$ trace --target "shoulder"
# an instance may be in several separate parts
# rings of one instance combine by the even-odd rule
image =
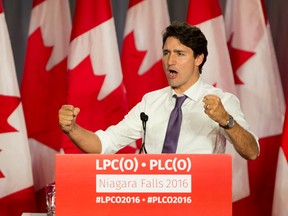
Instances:
[[[203,86],[203,89],[205,93],[203,94],[210,94],[215,95],[219,97],[220,97],[223,102],[227,101],[231,101],[231,100],[235,101],[239,101],[238,97],[235,95],[229,92],[226,92],[221,89],[222,88],[215,87],[209,84],[205,83]]]
[[[148,114],[155,111],[156,110],[168,101],[167,99],[171,93],[171,89],[169,85],[168,87],[167,87],[146,93],[142,98],[140,102],[131,109],[129,113],[136,112],[136,116],[142,112],[144,112]]]
[[[171,94],[172,91],[170,86],[166,86],[168,87],[164,87],[164,88],[149,92],[150,93],[146,93],[143,97],[143,100],[152,99],[154,98],[157,99],[160,97],[164,97],[168,95],[172,95]]]

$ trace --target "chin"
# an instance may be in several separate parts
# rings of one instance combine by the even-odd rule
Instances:
[[[179,86],[174,85],[170,85],[173,90],[175,90],[179,88]]]
[[[180,86],[174,81],[170,81],[172,80],[168,81],[169,85],[173,88],[176,88]]]

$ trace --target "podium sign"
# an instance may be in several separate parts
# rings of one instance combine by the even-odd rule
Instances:
[[[230,155],[202,155],[180,154],[143,154],[139,155],[133,154],[120,154],[106,155],[84,154],[58,154],[56,158],[56,216],[68,215],[70,216],[77,215],[86,216],[90,215],[113,216],[147,215],[151,216],[200,215],[206,215],[221,216],[232,215],[232,163]]]

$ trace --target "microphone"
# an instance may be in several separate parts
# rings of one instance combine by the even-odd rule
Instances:
[[[139,154],[141,154],[144,149],[144,153],[147,154],[147,152],[145,146],[146,129],[146,123],[148,120],[148,115],[147,115],[143,112],[140,113],[140,118],[142,122],[143,128],[144,133],[141,148],[140,146]]]

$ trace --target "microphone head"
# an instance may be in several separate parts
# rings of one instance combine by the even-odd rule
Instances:
[[[141,120],[146,122],[147,120],[148,122],[148,115],[147,115],[143,112],[141,112],[140,115]]]

